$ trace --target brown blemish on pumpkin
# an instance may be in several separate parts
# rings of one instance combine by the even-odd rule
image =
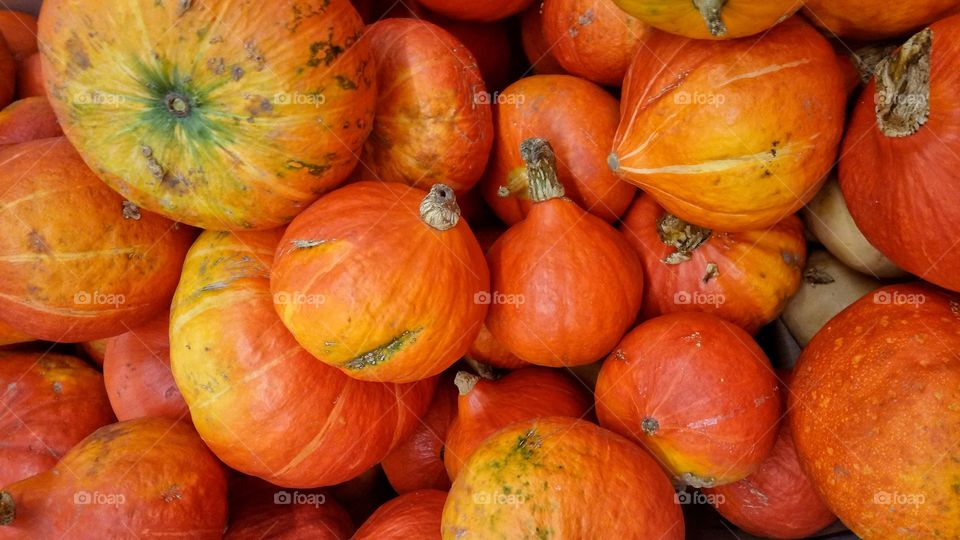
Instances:
[[[357,83],[343,75],[338,74],[334,77],[339,87],[345,90],[355,90],[358,88]]]
[[[65,45],[69,54],[71,62],[84,70],[88,69],[92,66],[89,57],[83,48],[82,43],[75,37],[71,37],[66,41]]]
[[[178,0],[177,5],[177,17],[184,15],[191,8],[193,4],[193,0]]]
[[[651,417],[645,417],[641,422],[641,429],[645,435],[650,436],[655,435],[658,431],[660,427],[659,422],[655,418]]]
[[[261,49],[259,49],[253,40],[249,40],[244,43],[244,48],[247,54],[248,59],[254,63],[257,71],[263,71],[266,65],[266,59]]]
[[[814,286],[821,285],[830,284],[835,282],[835,278],[824,269],[819,267],[814,266],[809,268],[804,272],[803,277],[804,281]]]
[[[304,11],[304,6],[301,6],[300,3],[294,3],[292,7],[293,19],[291,22],[285,24],[285,27],[292,33],[296,32],[296,31],[303,21],[311,17],[322,15],[326,11],[329,6],[330,0],[323,0],[323,4],[316,8],[310,6],[306,6],[308,11]]]
[[[173,484],[164,490],[161,494],[161,499],[165,502],[171,502],[182,499],[183,495],[178,484]]]
[[[43,254],[50,254],[51,252],[44,239],[38,231],[32,230],[28,236],[28,242],[32,251]]]
[[[52,389],[54,393],[58,394],[62,393],[63,388],[62,387],[62,383],[58,381],[57,381],[52,384]]]
[[[326,40],[317,41],[310,44],[310,56],[306,64],[309,67],[318,67],[321,63],[325,66],[328,67],[341,55],[345,52],[346,48],[333,42],[333,31],[331,29]]]
[[[720,276],[718,265],[715,263],[711,262],[707,264],[705,274],[702,279],[703,284],[708,284],[710,280],[716,278]]]
[[[418,335],[422,332],[423,328],[419,328],[412,330],[407,330],[402,332],[383,345],[378,346],[343,363],[342,366],[347,369],[358,370],[378,365],[390,360],[395,355],[403,350],[406,345],[414,343]]]
[[[692,252],[709,240],[712,230],[690,224],[671,214],[666,213],[657,220],[657,231],[660,238],[663,243],[674,248],[675,252],[662,259],[665,264],[675,265],[690,260]]]
[[[243,77],[245,75],[245,71],[242,67],[238,65],[234,65],[231,70],[231,76],[234,81],[240,81]]]
[[[692,342],[698,348],[702,348],[702,334],[698,331],[696,331],[691,334],[680,338],[685,342],[690,343]]]
[[[137,221],[141,219],[140,209],[137,205],[130,201],[124,200],[122,203],[122,215],[124,219],[129,220],[133,220]]]
[[[220,75],[224,73],[226,69],[224,57],[219,57],[215,58],[208,59],[206,66],[210,71],[216,75]]]

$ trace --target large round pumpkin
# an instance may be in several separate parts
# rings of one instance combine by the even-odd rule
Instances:
[[[287,223],[322,193],[336,186],[350,173],[373,122],[376,78],[368,41],[361,38],[364,23],[348,0],[281,0],[251,3],[234,0],[151,2],[124,0],[110,3],[109,15],[97,16],[103,5],[97,0],[47,0],[40,18],[39,39],[44,45],[44,69],[49,96],[68,138],[107,184],[138,205],[171,218],[208,229],[264,229]]]
[[[960,15],[936,23],[911,38],[899,51],[879,64],[877,75],[865,90],[853,113],[840,162],[840,184],[851,215],[867,240],[900,267],[926,280],[951,290],[960,291],[960,256],[956,251],[954,235],[947,232],[960,228],[960,206],[954,203],[960,195],[960,142],[960,112],[955,101],[956,89],[960,81],[960,56],[954,44],[960,37]]]
[[[863,40],[876,40],[900,36],[916,30],[951,13],[955,13],[958,5],[957,0],[912,0],[908,2],[878,2],[874,0],[803,0],[806,17],[835,36]]]
[[[485,441],[465,465],[448,495],[442,518],[442,539],[451,540],[462,538],[573,538],[650,540],[679,540],[684,538],[684,522],[671,485],[650,455],[624,438],[588,422],[571,418],[551,417],[520,422],[502,430]]]
[[[722,42],[693,40],[665,33],[650,33],[636,54],[624,83],[620,124],[609,160],[611,168],[655,197],[662,206],[685,221],[715,230],[738,231],[770,227],[801,208],[816,192],[834,162],[844,123],[846,99],[843,76],[831,45],[809,25],[796,16],[759,37]]]
[[[462,357],[478,333],[489,306],[478,299],[488,290],[489,274],[483,253],[466,222],[460,219],[452,188],[437,183],[429,193],[397,183],[362,182],[351,184],[324,197],[296,219],[286,231],[278,249],[271,279],[277,312],[301,345],[320,360],[358,379],[385,382],[410,382],[436,375]]]
[[[72,448],[53,469],[4,487],[0,495],[0,535],[12,530],[12,538],[109,538],[188,537],[201,540],[222,538],[227,516],[227,484],[225,471],[190,425],[170,419],[143,418],[102,427]]]
[[[764,353],[746,332],[731,323],[709,314],[691,312],[665,315],[645,322],[631,332],[603,364],[596,389],[598,417],[602,425],[640,443],[656,456],[677,483],[698,487],[711,487],[738,481],[757,470],[774,446],[782,407],[778,381]]]
[[[960,418],[960,298],[929,286],[908,284],[887,286],[860,299],[829,322],[811,341],[796,365],[790,388],[790,420],[799,460],[826,503],[851,530],[866,540],[897,538],[955,538],[960,536],[960,458],[957,446]]]
[[[612,0],[625,11],[650,25],[670,33],[696,39],[726,39],[744,37],[762,32],[779,23],[797,11],[802,3],[793,0]]]
[[[376,464],[414,428],[433,395],[433,379],[413,385],[374,384],[357,381],[319,362],[299,346],[276,315],[269,287],[270,264],[282,230],[238,234],[206,232],[198,239],[187,258],[171,311],[171,366],[177,385],[189,407],[194,425],[217,456],[234,469],[289,487],[313,487],[331,485],[353,478]]]
[[[354,540],[431,540],[440,538],[441,517],[447,496],[444,491],[426,489],[401,495],[381,506],[357,531]]]
[[[663,210],[651,196],[644,194],[634,204],[623,219],[622,231],[630,243],[637,249],[644,267],[644,299],[642,311],[645,318],[681,311],[705,311],[726,319],[753,333],[776,318],[799,287],[806,256],[806,244],[801,221],[793,215],[767,230],[753,230],[736,233],[716,232],[687,223]]]
[[[17,144],[37,139],[58,137],[63,134],[49,101],[44,97],[30,97],[13,102],[0,112],[0,146],[8,144]]]
[[[191,230],[133,206],[108,188],[87,167],[65,138],[35,140],[0,150],[0,208],[0,252],[0,318],[32,336],[52,341],[73,342],[114,336],[153,317],[167,305],[175,289],[182,261],[193,237]]]
[[[57,354],[25,353],[0,353],[0,404],[3,412],[0,416],[0,430],[3,434],[3,442],[0,446],[0,487],[40,473],[53,467],[59,458],[78,442],[98,428],[115,421],[104,389],[102,376],[79,358]]]
[[[454,19],[487,22],[506,18],[522,11],[531,4],[533,0],[489,0],[477,1],[447,0],[417,0],[420,4],[437,13]]]

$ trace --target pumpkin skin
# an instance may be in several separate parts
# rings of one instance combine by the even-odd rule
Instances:
[[[369,469],[410,433],[431,400],[435,381],[429,380],[413,385],[383,385],[356,381],[314,359],[296,343],[276,315],[269,287],[270,262],[282,234],[281,230],[238,234],[206,232],[199,237],[187,258],[171,311],[170,351],[173,376],[190,409],[194,425],[217,456],[230,467],[281,486],[300,488],[327,486],[346,481]]]
[[[952,235],[941,233],[960,227],[960,209],[952,202],[960,193],[960,183],[956,171],[960,161],[955,154],[960,148],[955,141],[960,132],[958,124],[959,113],[954,106],[955,89],[960,82],[957,68],[960,64],[952,45],[960,36],[960,16],[954,16],[935,23],[914,37],[897,53],[878,65],[879,77],[891,77],[888,83],[879,83],[876,76],[864,91],[853,112],[840,163],[840,186],[854,221],[868,241],[899,267],[937,285],[960,292],[960,259],[953,251]],[[894,76],[900,63],[921,61],[924,56],[930,64],[929,86],[904,96],[890,86],[899,80]],[[921,96],[928,91],[929,117],[921,121],[909,109],[896,106],[885,121],[880,119],[876,103],[913,103],[905,98]],[[922,73],[913,67],[903,67],[904,85],[907,77],[921,77]]]
[[[17,75],[16,92],[18,99],[22,99],[35,96],[46,97],[46,91],[42,71],[42,57],[41,53],[37,52],[28,56],[19,62],[17,68]]]
[[[520,422],[502,430],[485,441],[465,465],[449,493],[442,517],[442,538],[449,540],[460,538],[519,537],[552,536],[568,538],[680,540],[684,538],[684,522],[671,485],[650,455],[624,438],[588,422],[571,418],[551,417]],[[583,512],[585,500],[595,505],[590,512]]]
[[[510,36],[506,21],[498,21],[486,23],[459,21],[434,17],[430,20],[447,31],[468,48],[473,55],[489,91],[497,90],[502,88],[511,81],[511,65],[513,53],[510,40]]]
[[[262,540],[268,538],[274,540],[348,540],[355,530],[350,517],[337,501],[323,492],[296,492],[297,500],[293,500],[293,493],[255,478],[242,476],[231,480],[229,488],[230,523],[224,536],[224,540]]]
[[[481,2],[464,2],[456,0],[416,0],[422,5],[432,11],[452,19],[487,22],[503,19],[521,12],[529,6],[533,0],[488,0]]]
[[[373,123],[376,77],[367,40],[360,39],[364,24],[348,0],[281,0],[265,4],[228,0],[186,3],[125,0],[111,4],[111,17],[89,17],[101,5],[95,0],[55,0],[46,2],[39,23],[39,40],[47,45],[42,65],[50,97],[67,137],[107,184],[137,205],[180,221],[212,230],[263,229],[285,224],[323,193],[337,186],[350,173]]]
[[[620,124],[609,160],[612,169],[653,196],[659,204],[684,221],[708,228],[730,232],[768,228],[793,213],[814,196],[832,166],[844,126],[846,97],[842,74],[831,45],[809,25],[796,16],[759,37],[722,42],[691,40],[664,33],[651,33],[636,54],[624,82]],[[665,67],[658,58],[670,59]],[[691,137],[699,142],[690,146]]]
[[[613,0],[545,0],[542,4],[542,15],[543,33],[547,43],[552,45],[550,52],[562,67],[570,74],[585,78],[602,85],[620,86],[636,50],[650,29],[646,25],[617,7]]]
[[[0,32],[14,58],[19,62],[38,51],[37,34],[38,30],[37,19],[32,15],[14,10],[0,10]]]
[[[80,343],[79,347],[90,361],[99,367],[102,367],[104,363],[106,353],[106,349],[109,342],[109,338],[96,340]]]
[[[190,230],[156,215],[129,207],[94,175],[64,138],[35,140],[0,150],[0,228],[6,232],[0,239],[0,317],[20,330],[42,340],[74,342],[114,336],[150,319],[168,303],[175,289],[181,264],[192,239]]]
[[[158,535],[190,537],[200,539],[217,539],[222,537],[227,515],[227,484],[225,471],[188,424],[169,419],[144,418],[101,427],[71,449],[53,469],[5,487],[0,494],[0,501],[15,504],[15,519],[10,513],[14,508],[0,504],[0,523],[7,524],[6,518],[12,518],[13,538],[62,538],[77,533],[74,527],[82,526],[83,536],[89,538],[149,537]]]
[[[176,385],[170,368],[169,333],[169,312],[165,310],[160,315],[143,325],[109,340],[103,364],[104,383],[113,409],[118,419],[122,421],[148,416],[190,420],[189,409]]]
[[[4,322],[0,320],[0,347],[4,346],[13,345],[33,341],[35,339]]]
[[[888,286],[864,297],[833,318],[809,343],[794,370],[789,403],[791,427],[801,464],[825,502],[854,533],[867,540],[894,538],[948,538],[960,535],[960,500],[956,492],[960,471],[955,438],[960,428],[960,364],[955,353],[960,345],[960,298],[929,286],[906,284]]]
[[[612,0],[623,10],[646,23],[661,30],[689,38],[704,40],[722,40],[749,36],[763,32],[791,16],[800,8],[801,3],[794,0],[696,0],[692,2],[688,0]],[[705,16],[711,9],[720,11],[715,15]]]
[[[450,188],[437,184],[430,193],[395,183],[357,182],[327,195],[298,217],[287,229],[277,251],[271,281],[277,312],[301,345],[322,362],[338,368],[355,379],[384,382],[411,382],[437,375],[464,355],[482,325],[488,306],[475,299],[489,288],[489,272],[478,242],[464,220],[452,220],[459,213]],[[450,229],[441,231],[424,221],[417,209],[426,200],[435,201],[439,197],[449,202]],[[402,253],[403,265],[383,265],[386,253]],[[427,279],[409,279],[413,276],[431,276]]]
[[[834,522],[836,518],[820,497],[800,466],[789,427],[785,425],[781,430],[771,453],[755,473],[738,482],[714,488],[704,488],[704,493],[712,496],[713,506],[728,520],[750,534],[766,538],[797,539],[810,537]]]
[[[736,233],[716,232],[690,225],[669,215],[648,194],[642,194],[623,218],[622,232],[639,254],[642,262],[645,292],[641,316],[646,319],[673,312],[704,311],[728,320],[754,334],[762,327],[776,318],[799,287],[806,256],[806,242],[801,221],[793,214],[770,229]],[[691,242],[691,232],[697,240]]]
[[[14,102],[0,112],[0,145],[17,144],[38,139],[58,137],[63,134],[53,110],[45,97],[28,97]]]
[[[543,30],[542,17],[542,2],[536,2],[523,13],[521,20],[521,35],[522,47],[533,72],[538,75],[565,74],[565,71],[553,54],[551,48],[552,43],[548,42]]]
[[[357,540],[379,540],[440,539],[441,514],[448,494],[443,491],[426,489],[400,495],[382,506],[362,525],[353,538]]]
[[[639,442],[658,458],[677,483],[698,487],[714,487],[738,481],[757,470],[774,446],[782,406],[777,379],[764,353],[747,333],[733,324],[706,313],[689,312],[669,314],[645,322],[629,333],[613,354],[603,363],[596,389],[597,412],[601,425]]]
[[[0,353],[0,387],[5,389],[2,395],[3,412],[0,416],[0,429],[4,434],[3,443],[0,447],[0,487],[24,479],[52,468],[60,457],[78,442],[98,428],[115,420],[104,390],[102,376],[80,359],[68,355],[32,353]]]
[[[589,414],[593,404],[587,390],[576,380],[559,371],[538,367],[530,367],[514,371],[495,381],[488,380],[462,372],[457,376],[457,385],[460,389],[456,417],[450,425],[446,440],[444,464],[451,479],[456,479],[464,464],[477,449],[483,441],[501,429],[513,423],[534,418],[553,416],[584,418]]]
[[[907,4],[897,4],[879,3],[868,0],[804,0],[804,11],[808,18],[819,26],[841,37],[863,40],[875,40],[900,36],[921,29],[923,26],[955,12],[958,4],[956,0],[914,0]]]
[[[582,208],[609,222],[615,221],[629,206],[636,192],[633,186],[620,180],[607,167],[606,160],[618,120],[618,101],[597,85],[570,75],[537,75],[519,80],[508,87],[499,95],[494,107],[496,137],[488,169],[481,183],[484,198],[501,220],[510,225],[520,222],[530,211],[531,204],[525,166],[517,150],[523,140],[533,137],[542,137],[550,141],[556,151],[559,178],[568,196]],[[507,187],[510,195],[503,197],[498,193],[501,187]]]
[[[2,36],[0,36],[0,108],[4,108],[13,101],[15,94],[16,69],[17,68],[15,60],[10,50]]]

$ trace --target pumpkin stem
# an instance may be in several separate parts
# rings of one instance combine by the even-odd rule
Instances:
[[[520,146],[520,154],[526,164],[527,172],[529,195],[530,200],[534,202],[543,202],[551,199],[562,198],[565,193],[564,186],[558,181],[555,154],[549,142],[542,138],[530,138],[523,141]]]
[[[693,0],[693,4],[699,11],[707,26],[707,27],[713,37],[720,37],[727,34],[727,28],[721,18],[721,12],[727,1],[728,0]]]
[[[445,184],[435,184],[431,188],[429,193],[420,206],[420,219],[433,228],[442,231],[448,230],[456,226],[460,218],[460,209],[456,201],[454,190]]]
[[[876,68],[876,112],[878,127],[887,137],[907,137],[918,131],[929,120],[930,76],[930,60],[933,38],[933,31],[929,27],[910,38],[897,53],[882,60]]]
[[[454,383],[458,388],[460,395],[466,395],[471,392],[481,378],[480,376],[464,371],[459,371],[455,376]]]
[[[499,197],[504,198],[518,195],[524,197],[528,196],[528,179],[526,167],[519,167],[512,170],[508,175],[506,185],[499,186],[498,193]]]
[[[892,54],[896,49],[895,45],[888,43],[880,43],[865,46],[849,53],[863,84],[867,84],[874,76],[881,61]]]
[[[477,374],[481,377],[488,380],[495,380],[499,377],[494,367],[490,365],[465,356],[463,361]]]
[[[676,251],[663,259],[663,263],[674,265],[690,260],[690,254],[709,239],[712,234],[711,230],[688,223],[671,214],[664,214],[657,222],[657,231],[663,243],[676,249]]]
[[[0,491],[0,526],[6,526],[13,523],[16,515],[14,499],[8,492]]]

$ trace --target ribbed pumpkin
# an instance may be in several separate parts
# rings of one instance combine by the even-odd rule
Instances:
[[[191,537],[200,540],[222,538],[227,516],[227,485],[225,471],[190,425],[169,419],[144,418],[102,427],[71,449],[53,469],[5,487],[0,492],[0,527],[13,538],[63,538],[67,537],[100,538]]]
[[[49,101],[44,97],[30,97],[13,102],[0,112],[0,145],[17,144],[37,139],[56,137],[63,135]]]
[[[537,367],[530,367],[514,371],[497,380],[489,380],[464,372],[457,373],[456,383],[460,392],[456,416],[449,428],[446,439],[444,463],[451,479],[455,479],[465,463],[484,440],[501,429],[513,423],[534,418],[553,416],[584,418],[589,414],[592,404],[588,390],[577,381],[560,371]]]
[[[357,540],[427,540],[440,538],[441,517],[447,496],[447,492],[436,490],[420,490],[401,495],[383,505],[362,525],[353,538]]]
[[[0,228],[5,232],[0,237],[0,318],[31,336],[52,341],[73,342],[114,336],[153,317],[171,300],[182,263],[193,236],[189,229],[135,207],[103,185],[64,138],[31,141],[0,150]]]
[[[624,438],[588,422],[571,418],[553,417],[525,421],[512,425],[486,440],[466,464],[449,493],[442,517],[442,539],[451,540],[462,538],[575,538],[650,540],[680,540],[684,538],[684,522],[671,485],[650,455]]]
[[[238,475],[231,479],[229,487],[229,524],[223,540],[346,540],[351,539],[354,529],[350,516],[335,499],[323,491],[293,492],[267,483],[255,478]]]
[[[482,250],[466,222],[461,220],[452,188],[437,183],[429,193],[397,183],[358,182],[328,194],[302,214],[287,229],[277,251],[271,282],[278,314],[302,346],[320,360],[357,379],[384,382],[412,382],[438,374],[462,357],[478,333],[489,306],[477,299],[489,288],[489,274]]]
[[[900,36],[920,29],[925,25],[957,11],[957,0],[912,0],[908,3],[880,2],[873,0],[803,0],[806,17],[819,26],[840,37],[862,40],[875,40]]]
[[[40,473],[53,467],[59,458],[78,442],[98,428],[115,421],[103,385],[103,377],[79,358],[51,353],[0,353],[0,388],[4,389],[0,397],[0,430],[3,434],[3,441],[0,445],[0,487]]]
[[[543,139],[529,139],[522,144],[520,151],[527,166],[532,204],[529,214],[497,240],[488,253],[491,275],[492,297],[487,326],[499,341],[522,360],[539,365],[559,367],[591,363],[606,355],[635,321],[641,305],[643,289],[643,269],[638,255],[621,234],[601,219],[584,211],[572,200],[564,197],[564,189],[558,180],[555,157],[549,142]]]
[[[187,258],[171,312],[171,365],[176,383],[189,407],[194,424],[216,456],[235,469],[287,487],[315,487],[335,484],[353,478],[373,466],[410,433],[432,398],[434,380],[403,386],[359,382],[317,361],[297,344],[276,315],[269,287],[270,264],[282,230],[238,234],[206,232],[198,239]]]
[[[625,11],[650,25],[670,33],[696,39],[728,39],[749,36],[765,31],[787,18],[800,8],[801,2],[792,0],[612,0]]]
[[[44,71],[50,98],[68,138],[107,184],[134,203],[177,220],[207,229],[263,229],[285,224],[319,196],[344,180],[356,163],[358,153],[373,124],[376,75],[360,17],[348,0],[280,0],[250,3],[234,0],[184,1],[160,3],[123,0],[110,3],[110,16],[91,16],[103,6],[98,0],[49,0],[44,3],[38,38],[45,44]]]
[[[538,75],[564,74],[565,71],[551,52],[551,44],[547,40],[544,34],[542,20],[542,2],[531,5],[523,14],[521,20],[521,44],[525,55],[531,67],[532,72]]]
[[[623,219],[622,232],[639,253],[644,269],[644,299],[642,312],[645,319],[668,313],[690,311],[708,312],[730,321],[753,333],[776,318],[799,287],[806,256],[806,242],[801,221],[793,215],[767,230],[753,230],[736,233],[716,232],[687,223],[663,210],[650,195],[643,194],[634,204]]]
[[[834,162],[844,123],[846,99],[843,76],[831,45],[809,25],[796,16],[759,37],[720,42],[687,39],[664,33],[650,33],[637,53],[624,82],[620,124],[609,160],[611,168],[655,197],[659,204],[685,221],[717,230],[736,231],[767,228],[800,209],[817,191]]]
[[[490,0],[465,2],[458,0],[417,0],[420,4],[437,13],[454,19],[487,22],[506,18],[522,11],[531,4],[533,0]]]

